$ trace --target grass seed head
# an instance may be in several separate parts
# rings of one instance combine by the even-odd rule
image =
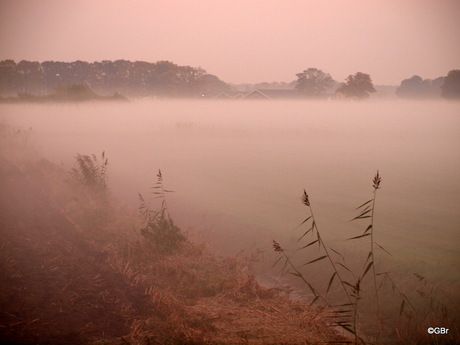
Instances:
[[[302,201],[304,205],[309,206],[310,206],[309,198],[308,195],[304,189],[304,192],[302,196]]]
[[[379,174],[379,172],[378,170],[375,176],[374,175],[373,183],[373,187],[374,189],[378,189],[380,188],[381,178]]]
[[[283,252],[283,250],[281,246],[280,247],[279,243],[274,240],[273,241],[273,247],[276,252]]]

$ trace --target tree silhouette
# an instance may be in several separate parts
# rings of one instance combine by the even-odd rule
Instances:
[[[314,68],[309,68],[301,73],[295,74],[298,78],[296,84],[296,89],[302,94],[309,97],[316,97],[334,85],[334,81],[329,74],[326,73],[321,70]]]
[[[419,75],[415,75],[408,79],[404,79],[399,86],[396,91],[396,95],[401,98],[439,98],[441,95],[441,87],[444,81],[444,77],[440,77],[433,80],[429,79],[422,79]]]
[[[369,93],[373,93],[376,92],[371,79],[369,75],[358,71],[355,75],[350,75],[346,78],[346,82],[339,87],[336,92],[342,94],[346,97],[351,97],[359,99],[365,99],[369,97]]]
[[[130,96],[188,97],[200,97],[205,94],[211,97],[230,88],[227,84],[215,76],[207,73],[204,69],[187,66],[180,66],[168,61],[160,61],[153,63],[140,61],[132,62],[125,60],[112,61],[108,60],[90,63],[83,61],[68,62],[46,61],[42,63],[22,60],[17,64],[12,60],[0,61],[0,95],[10,95],[19,93],[37,95],[47,95],[53,93],[58,87],[70,87],[74,85],[88,85],[97,93],[101,95],[111,95],[118,93]]]
[[[460,70],[451,70],[448,74],[444,81],[444,83],[441,87],[441,94],[443,98],[452,99],[460,99]]]

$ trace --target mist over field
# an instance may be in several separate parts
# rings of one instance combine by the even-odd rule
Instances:
[[[168,196],[171,212],[179,224],[197,238],[209,241],[218,253],[232,254],[244,249],[271,251],[271,241],[275,238],[294,247],[298,233],[292,230],[304,217],[305,211],[299,199],[304,188],[309,193],[325,237],[346,249],[350,244],[344,240],[362,231],[358,225],[348,222],[353,216],[354,208],[371,196],[371,180],[378,169],[383,179],[376,208],[376,240],[390,251],[396,261],[411,266],[426,274],[458,281],[459,244],[460,164],[460,124],[458,103],[393,101],[350,102],[176,101],[135,101],[121,104],[3,105],[1,119],[12,126],[26,129],[31,128],[36,145],[44,156],[70,169],[74,165],[76,153],[100,155],[104,150],[109,159],[108,175],[111,192],[134,208],[138,207],[138,192],[147,196],[159,168],[163,172],[166,188],[176,191]]]
[[[364,259],[370,256],[368,239],[346,240],[361,235],[368,225],[367,221],[349,221],[358,215],[357,207],[372,198],[377,170],[382,179],[376,197],[372,231],[376,243],[390,253],[376,247],[372,260],[377,273],[390,272],[398,287],[410,295],[406,307],[384,277],[379,278],[386,290],[382,289],[380,310],[373,300],[370,273],[362,283],[364,299],[360,301],[360,333],[370,339],[380,338],[382,343],[403,343],[415,336],[427,340],[426,329],[439,319],[443,327],[454,328],[458,286],[460,203],[459,106],[458,102],[375,100],[364,102],[351,101],[187,100],[139,100],[124,102],[5,104],[0,106],[2,179],[0,219],[5,242],[1,263],[10,287],[2,292],[3,318],[8,326],[4,339],[48,339],[58,343],[72,338],[87,344],[89,339],[111,339],[128,334],[134,343],[145,337],[168,340],[173,333],[176,344],[183,343],[192,329],[198,342],[206,345],[207,323],[197,325],[195,318],[212,318],[233,309],[255,339],[274,339],[288,331],[293,340],[304,339],[307,325],[320,330],[308,333],[309,339],[319,342],[345,338],[321,316],[312,322],[313,307],[296,307],[270,290],[290,291],[292,298],[310,302],[315,295],[295,276],[283,274],[274,264],[280,253],[273,245],[274,239],[314,286],[329,291],[329,303],[343,303],[343,294],[337,281],[333,285],[327,260],[304,267],[305,262],[316,259],[320,252],[315,246],[297,250],[314,239],[313,233],[298,241],[308,224],[297,227],[310,213],[300,197],[306,189],[316,223],[327,246],[342,253],[336,259],[357,273],[363,270]],[[166,193],[167,219],[172,219],[185,245],[151,239],[141,218],[150,213],[135,214],[139,206],[164,213],[161,200],[154,200],[160,187],[174,192]],[[213,336],[228,341],[239,332],[239,326],[226,316]],[[266,324],[267,331],[260,331],[260,320],[245,315],[263,307],[279,316]],[[416,309],[420,320],[412,328],[403,325],[402,311],[410,317]],[[310,320],[300,326],[283,316],[294,311],[306,313],[295,317]],[[94,164],[103,164],[88,176],[95,181],[81,179]],[[375,315],[384,315],[386,328],[379,330]],[[46,331],[48,321],[56,325],[54,332]],[[403,331],[404,335],[395,335],[394,327]],[[85,192],[85,184],[97,183]],[[17,311],[24,298],[27,306]],[[447,304],[450,310],[438,317]],[[447,339],[458,337],[454,331]]]
[[[353,1],[198,1],[25,1],[0,1],[0,344],[139,345],[327,344],[332,343],[391,345],[460,344],[460,101],[459,0]]]

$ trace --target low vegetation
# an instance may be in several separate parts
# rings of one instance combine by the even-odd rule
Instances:
[[[159,170],[157,176],[157,182],[153,189],[152,194],[156,196],[156,199],[160,199],[161,203],[160,208],[158,211],[150,209],[145,200],[141,194],[139,194],[140,204],[139,211],[143,219],[143,225],[140,230],[140,232],[147,242],[153,246],[152,250],[156,251],[163,254],[170,254],[178,250],[183,242],[186,240],[186,236],[182,233],[180,228],[174,224],[174,222],[169,213],[166,201],[166,193],[169,193],[173,191],[164,189],[161,170]]]
[[[331,325],[328,308],[292,300],[282,289],[261,287],[251,273],[252,260],[246,258],[232,257],[223,258],[213,255],[204,243],[192,243],[185,232],[173,222],[167,206],[163,175],[158,173],[151,203],[141,196],[139,210],[132,210],[116,201],[110,196],[107,180],[107,156],[77,155],[74,169],[69,172],[39,156],[27,144],[28,131],[14,131],[3,124],[0,129],[0,181],[1,185],[0,206],[1,235],[0,266],[2,281],[0,288],[0,343],[9,344],[303,344],[319,344],[346,340]]]
[[[277,241],[273,241],[274,252],[280,253],[275,265],[283,261],[282,271],[299,279],[304,285],[311,297],[311,305],[318,303],[333,310],[332,319],[333,324],[343,329],[353,337],[352,344],[457,344],[460,338],[457,322],[460,310],[456,302],[446,291],[417,273],[402,278],[406,283],[403,289],[390,272],[384,269],[377,261],[377,249],[391,256],[386,249],[375,241],[375,216],[377,192],[380,188],[382,179],[378,171],[373,179],[373,197],[356,208],[358,214],[351,221],[364,223],[364,230],[359,234],[348,239],[352,241],[367,241],[368,251],[361,264],[350,264],[346,257],[326,244],[322,238],[312,207],[309,196],[304,189],[301,202],[308,208],[308,217],[300,224],[298,228],[308,227],[297,239],[301,244],[299,250],[307,260],[298,264]],[[310,279],[311,273],[304,268],[320,264],[322,261],[328,264],[330,273],[323,291],[316,286],[320,284],[317,279]],[[450,330],[442,335],[429,333],[428,328],[440,326]],[[324,265],[322,269],[324,273],[328,268]]]
[[[173,191],[166,189],[163,173],[158,171],[150,199],[139,194],[140,205],[137,211],[122,205],[111,196],[107,175],[109,163],[106,155],[76,155],[74,168],[68,171],[40,157],[28,144],[30,131],[14,130],[0,123],[0,232],[2,239],[0,246],[0,344],[168,344],[325,344],[330,343],[377,344],[456,344],[460,340],[456,321],[460,313],[455,295],[420,274],[395,275],[384,268],[387,249],[376,241],[376,231],[382,231],[375,220],[377,197],[382,181],[378,172],[373,179],[373,196],[356,209],[357,215],[351,220],[363,229],[349,240],[366,248],[364,257],[359,262],[333,248],[325,241],[309,195],[305,190],[301,197],[308,214],[300,225],[298,257],[274,240],[273,245],[283,272],[298,280],[306,293],[294,300],[288,291],[279,286],[269,288],[261,286],[252,275],[253,258],[235,257],[218,257],[212,254],[205,243],[192,243],[185,231],[175,224],[168,208],[167,195]],[[428,334],[427,327],[448,327],[448,335]],[[310,272],[316,266],[329,273],[325,279]]]

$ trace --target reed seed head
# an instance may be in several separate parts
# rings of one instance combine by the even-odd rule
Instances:
[[[281,246],[280,247],[279,243],[274,240],[273,241],[273,247],[276,252],[283,252],[283,250]]]
[[[308,195],[304,189],[304,192],[302,196],[302,201],[304,205],[309,206],[310,206],[309,198]]]
[[[375,189],[379,189],[380,187],[381,178],[379,174],[379,172],[378,170],[373,180],[373,188]]]

